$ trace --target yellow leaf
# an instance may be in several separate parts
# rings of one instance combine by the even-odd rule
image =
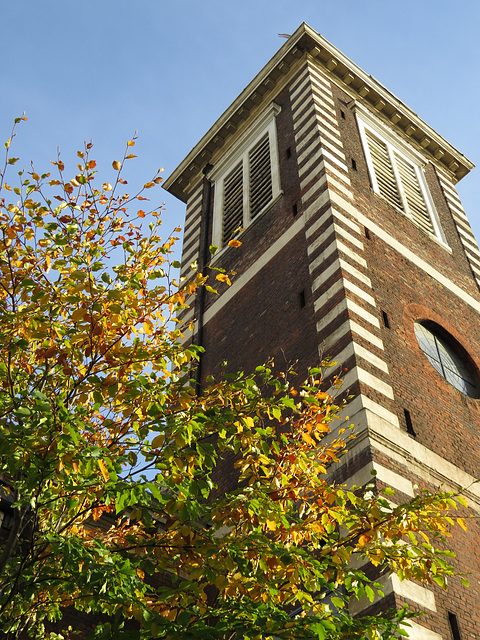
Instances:
[[[158,448],[162,446],[165,439],[165,438],[164,434],[159,434],[153,439],[151,445],[153,449]]]
[[[465,531],[467,531],[467,527],[463,518],[457,518],[456,521],[459,526]]]
[[[151,335],[153,332],[153,325],[149,322],[144,322],[143,325],[144,332],[148,335]]]
[[[99,459],[98,461],[98,465],[101,471],[103,477],[106,483],[109,479],[109,474],[107,469],[103,461]]]
[[[119,171],[121,167],[121,163],[118,161],[113,161],[112,164],[113,169]]]
[[[235,247],[240,247],[242,244],[242,242],[238,240],[231,240],[228,242],[228,246]]]
[[[135,141],[131,140],[130,139],[127,143],[127,146],[130,147],[135,145]]]
[[[247,427],[248,427],[251,429],[253,429],[255,425],[253,418],[251,416],[247,416],[243,418],[243,419]]]
[[[71,321],[73,322],[77,322],[79,321],[86,315],[87,311],[86,309],[80,308],[81,309],[77,309],[72,313],[71,317]]]
[[[276,520],[271,519],[267,519],[266,522],[267,527],[272,531],[275,531],[277,527],[277,523]]]
[[[145,190],[146,189],[147,189],[151,188],[155,186],[155,183],[153,182],[149,182],[144,185]]]
[[[218,281],[225,282],[230,286],[231,284],[229,277],[225,274],[220,273],[216,275],[216,278]]]

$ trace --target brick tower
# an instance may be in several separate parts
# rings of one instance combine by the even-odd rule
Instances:
[[[480,487],[473,484],[480,464],[480,254],[454,185],[474,167],[468,160],[391,93],[308,26],[303,23],[206,134],[166,182],[166,188],[187,204],[182,274],[187,276],[192,261],[201,269],[209,257],[208,246],[220,247],[212,264],[238,273],[232,286],[215,295],[201,295],[183,318],[195,321],[192,339],[206,347],[197,383],[227,360],[229,370],[250,370],[273,355],[278,366],[296,361],[301,375],[327,354],[344,370],[344,385],[354,396],[348,411],[358,436],[335,474],[358,485],[366,484],[375,468],[378,484],[394,487],[397,500],[411,498],[417,485],[439,489],[464,487],[474,513],[480,509]],[[452,579],[448,593],[394,577],[385,579],[385,597],[369,610],[405,604],[428,613],[414,623],[409,637],[421,640],[480,638],[480,575],[479,530],[474,520],[467,533],[456,527],[452,544],[459,571],[472,572],[470,589],[463,589],[458,578]],[[226,245],[234,236],[243,242],[238,249]],[[359,602],[358,609],[367,612],[371,603]]]

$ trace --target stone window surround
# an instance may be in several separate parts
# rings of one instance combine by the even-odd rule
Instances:
[[[242,161],[245,163],[249,152],[262,137],[268,132],[269,136],[272,186],[272,197],[268,204],[256,215],[255,220],[278,198],[281,193],[279,161],[276,124],[276,118],[281,108],[273,102],[270,105],[224,156],[216,164],[207,176],[215,185],[213,219],[212,244],[222,249],[223,203],[223,182],[235,166]],[[254,221],[249,217],[248,198],[248,192],[243,199],[248,204],[244,208],[243,228],[247,227]],[[244,191],[248,189],[248,180],[245,180]]]
[[[422,193],[429,213],[435,233],[432,237],[448,248],[445,237],[441,228],[439,219],[429,190],[424,175],[424,169],[427,163],[426,159],[410,145],[404,141],[394,132],[385,127],[357,102],[353,107],[356,117],[361,140],[373,190],[380,197],[384,198],[380,193],[377,182],[366,135],[366,129],[370,131],[390,148],[419,169],[417,175]],[[407,217],[415,224],[419,226],[413,217],[401,208],[397,210]],[[389,206],[394,206],[390,201]]]

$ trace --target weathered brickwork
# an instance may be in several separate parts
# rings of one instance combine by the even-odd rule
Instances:
[[[218,282],[219,295],[205,296],[202,375],[242,369],[248,372],[272,356],[279,370],[295,363],[301,375],[327,355],[338,363],[332,371],[343,376],[345,386],[355,397],[349,408],[350,420],[356,424],[357,437],[340,465],[331,470],[332,478],[362,486],[372,481],[374,469],[376,487],[393,486],[397,501],[413,497],[417,486],[433,489],[467,487],[466,493],[476,514],[480,511],[480,490],[472,484],[480,464],[480,400],[466,396],[444,380],[423,354],[414,333],[414,322],[434,321],[467,352],[472,369],[480,372],[480,254],[454,186],[458,164],[449,157],[450,150],[428,150],[432,137],[412,137],[416,127],[395,127],[401,115],[384,109],[387,99],[366,100],[370,87],[352,84],[358,68],[339,76],[334,63],[296,52],[295,59],[271,72],[256,97],[251,124],[261,111],[260,95],[267,95],[265,107],[273,102],[281,108],[276,118],[281,195],[239,235],[241,248],[222,248],[212,264],[237,273],[230,288]],[[456,616],[463,639],[480,637],[480,562],[476,520],[466,533],[457,528],[449,546],[457,553],[457,569],[474,573],[469,591],[455,577],[447,594],[433,585],[418,585],[385,577],[385,598],[373,605],[358,602],[358,610],[375,611],[404,603],[428,613],[413,624],[412,639],[436,640],[452,638],[448,613]],[[424,162],[424,176],[442,232],[436,238],[374,191],[356,116],[360,107]],[[184,261],[191,262],[200,252],[202,185],[198,182],[190,188],[184,246]],[[235,138],[210,157],[213,168],[248,129],[248,117]],[[230,459],[225,461],[221,474],[226,486],[235,480]],[[192,309],[184,315],[193,320],[197,312]],[[278,92],[272,91],[274,77],[279,83]]]

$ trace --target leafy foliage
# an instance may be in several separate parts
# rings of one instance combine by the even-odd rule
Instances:
[[[90,144],[80,153],[75,176],[67,178],[62,160],[54,161],[56,175],[19,172],[16,185],[6,183],[6,171],[18,160],[9,156],[10,139],[0,183],[3,196],[0,205],[0,420],[1,497],[5,518],[0,537],[0,629],[4,638],[76,638],[76,632],[61,618],[76,609],[96,638],[320,638],[392,637],[405,611],[382,617],[351,617],[349,598],[375,599],[381,589],[350,561],[358,555],[381,570],[396,571],[401,578],[434,581],[443,586],[451,570],[447,555],[431,543],[448,535],[448,511],[456,506],[453,496],[424,493],[400,507],[373,491],[351,490],[326,482],[326,469],[345,449],[344,441],[325,437],[339,409],[329,394],[321,391],[318,371],[298,390],[268,366],[210,383],[199,397],[188,383],[200,349],[180,346],[181,328],[173,316],[206,280],[202,274],[178,284],[170,278],[173,236],[164,241],[159,237],[160,209],[145,211],[146,192],[161,181],[159,172],[134,196],[122,192],[126,184],[121,172],[136,140],[128,141],[123,159],[112,164],[117,180],[99,185]],[[224,494],[215,485],[223,465],[234,464],[238,474],[237,489]]]

